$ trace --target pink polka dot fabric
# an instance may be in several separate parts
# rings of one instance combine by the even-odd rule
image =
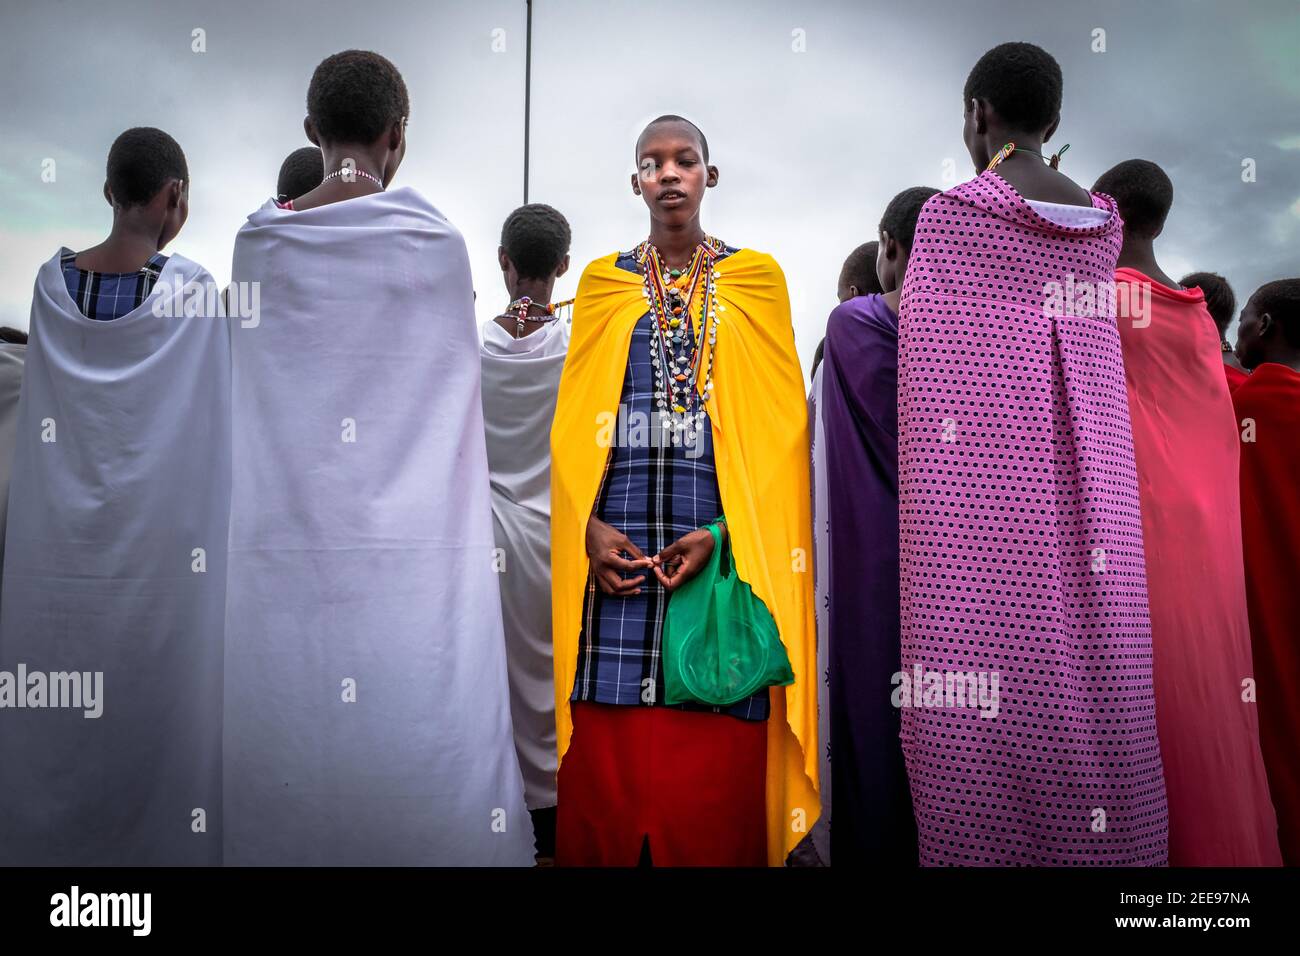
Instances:
[[[1122,222],[1110,197],[1094,196],[1094,205],[1112,213],[1100,226],[1066,227],[1042,219],[996,172],[989,173],[929,200],[920,216],[901,298],[898,393],[902,673],[913,686],[903,697],[901,736],[913,799],[922,865],[1163,865],[1167,860],[1167,810],[1155,720],[1151,639],[1137,479],[1114,298],[1107,298],[1122,240]],[[1065,289],[1067,302],[1090,282],[1102,295],[1080,309],[1049,307],[1053,282]]]

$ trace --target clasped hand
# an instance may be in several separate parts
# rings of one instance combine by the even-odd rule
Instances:
[[[603,593],[624,596],[639,594],[646,575],[642,574],[627,578],[622,577],[624,572],[651,571],[667,591],[673,591],[694,577],[710,560],[714,546],[713,536],[707,528],[688,532],[653,556],[647,557],[623,532],[593,516],[589,519],[586,535],[586,547],[595,579]]]

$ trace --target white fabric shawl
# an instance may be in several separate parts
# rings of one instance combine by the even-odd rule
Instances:
[[[559,319],[518,340],[493,320],[482,326],[483,399],[496,545],[500,550],[498,569],[504,620],[515,744],[524,778],[527,806],[534,809],[556,806],[557,755],[554,682],[552,655],[549,523],[550,430],[569,337],[569,323]]]
[[[824,742],[819,758],[821,814],[809,835],[822,862],[831,866],[830,836],[832,803],[832,765],[830,719],[829,669],[828,643],[829,639],[829,525],[825,436],[822,413],[823,362],[814,373],[809,394],[812,471],[814,542],[814,588],[816,607],[818,690],[818,739]]]
[[[0,342],[0,570],[3,566],[3,554],[8,498],[8,491],[13,462],[13,453],[16,435],[18,403],[26,351],[26,344]]]
[[[232,281],[260,283],[260,320],[234,323],[233,495],[226,659],[226,863],[259,865],[531,865],[533,836],[512,739],[499,592],[492,565],[493,537],[469,261],[461,234],[417,192],[404,188],[302,211],[281,210],[271,202],[250,215],[235,241]]]
[[[20,664],[28,673],[29,702],[33,672],[81,673],[80,690],[65,680],[64,703],[93,689],[95,672],[102,672],[101,716],[87,718],[87,707],[0,709],[0,865],[196,865],[221,863],[221,690],[230,468],[230,338],[209,273],[177,254],[169,257],[150,296],[136,310],[110,322],[84,317],[68,294],[57,254],[42,267],[36,280],[11,482],[0,620],[0,671],[16,675]]]

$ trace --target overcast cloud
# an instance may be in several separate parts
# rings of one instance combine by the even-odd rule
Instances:
[[[1300,274],[1300,5],[1295,2],[1008,2],[716,1],[535,0],[531,199],[555,204],[573,223],[573,269],[556,291],[569,298],[586,261],[644,239],[647,213],[628,186],[634,138],[647,119],[666,111],[687,114],[705,130],[722,177],[704,205],[704,228],[730,243],[771,252],[788,275],[800,355],[807,370],[831,307],[840,263],[852,247],[875,237],[880,213],[892,194],[910,185],[949,186],[974,174],[961,142],[961,86],[978,55],[1005,39],[1037,42],[1058,57],[1065,75],[1063,118],[1056,143],[1072,144],[1061,169],[1087,187],[1114,162],[1138,156],[1162,164],[1175,183],[1176,203],[1157,252],[1169,274],[1205,268],[1227,274],[1241,300],[1265,280]],[[192,178],[190,222],[171,247],[228,281],[233,237],[245,217],[272,193],[280,160],[301,144],[306,85],[317,62],[346,47],[373,49],[390,58],[405,75],[412,102],[409,149],[397,182],[419,188],[462,230],[469,246],[482,319],[505,303],[495,252],[501,221],[522,199],[525,4],[520,0],[323,0],[317,3],[0,0],[0,83],[5,91],[0,144],[0,323],[26,328],[34,273],[62,244],[80,249],[104,238],[112,217],[101,195],[104,160],[114,136],[129,126],[154,125],[171,132],[187,153]],[[1255,160],[1256,182],[1242,182],[1242,162]],[[193,30],[204,30],[207,52],[193,52]],[[1092,52],[1095,29],[1105,30],[1106,52]],[[55,161],[55,182],[41,180],[46,160]]]

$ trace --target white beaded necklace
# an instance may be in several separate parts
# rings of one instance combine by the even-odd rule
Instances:
[[[383,182],[373,175],[363,170],[354,168],[345,167],[323,176],[322,183],[336,177],[349,174],[367,179],[379,186],[382,191],[385,188]],[[345,179],[345,182],[350,181]]]

